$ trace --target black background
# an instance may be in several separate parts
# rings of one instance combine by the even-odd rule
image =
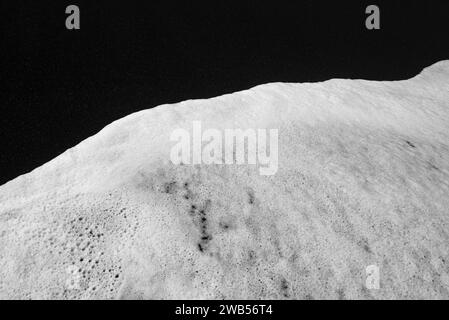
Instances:
[[[277,319],[305,319],[314,318],[327,319],[331,313],[333,318],[355,319],[359,320],[367,314],[374,319],[384,319],[386,314],[395,316],[397,318],[410,318],[414,317],[425,318],[429,310],[439,311],[443,314],[446,310],[447,301],[424,300],[404,301],[395,300],[369,301],[364,300],[360,301],[348,300],[341,301],[325,300],[293,300],[234,300],[230,301],[208,300],[144,300],[110,301],[11,301],[1,301],[2,310],[11,310],[10,314],[14,314],[21,318],[28,317],[31,309],[34,316],[51,320],[56,319],[60,320],[62,314],[69,314],[75,318],[83,318],[88,314],[96,318],[113,317],[130,318],[136,315],[143,315],[150,319],[172,319],[176,320],[193,319],[240,319],[256,319],[260,320]],[[244,315],[221,315],[217,312],[213,313],[209,312],[207,318],[201,315],[193,316],[175,315],[176,308],[183,304],[187,306],[208,307],[220,310],[220,304],[231,305],[241,304],[246,305],[272,305],[272,314]]]
[[[138,110],[194,98],[207,98],[248,88],[260,84],[279,81],[288,82],[318,81],[334,78],[360,78],[378,80],[399,80],[414,76],[423,68],[443,59],[449,59],[449,1],[270,1],[144,1],[79,1],[22,1],[2,0],[0,4],[1,22],[1,74],[3,81],[0,91],[1,124],[0,184],[41,165],[95,133],[111,122]],[[381,30],[370,31],[365,28],[365,8],[370,4],[379,5],[381,12]],[[81,30],[65,29],[65,7],[71,4],[79,5],[81,14]]]

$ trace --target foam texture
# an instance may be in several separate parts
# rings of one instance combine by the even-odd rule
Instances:
[[[335,79],[320,83],[273,83],[206,100],[192,100],[142,111],[120,119],[48,163],[0,187],[0,299],[11,299],[377,299],[449,298],[449,61],[441,61],[410,80],[387,82]],[[170,134],[177,128],[191,129],[193,120],[200,120],[204,128],[262,128],[279,130],[279,170],[274,176],[261,176],[256,165],[173,165],[170,161]],[[365,267],[376,264],[380,271],[380,290],[367,289]]]

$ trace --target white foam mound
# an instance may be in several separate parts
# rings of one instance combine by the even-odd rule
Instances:
[[[43,166],[0,187],[0,298],[88,299],[93,298],[267,299],[358,298],[449,298],[449,61],[443,61],[428,68],[411,80],[388,82],[334,79],[321,83],[274,83],[211,99],[186,101],[139,112],[119,120]],[[279,128],[279,169],[274,176],[263,176],[253,165],[174,165],[170,163],[171,133],[178,128],[191,129],[193,120],[199,120],[205,128]],[[379,266],[380,289],[366,287],[366,266]]]

